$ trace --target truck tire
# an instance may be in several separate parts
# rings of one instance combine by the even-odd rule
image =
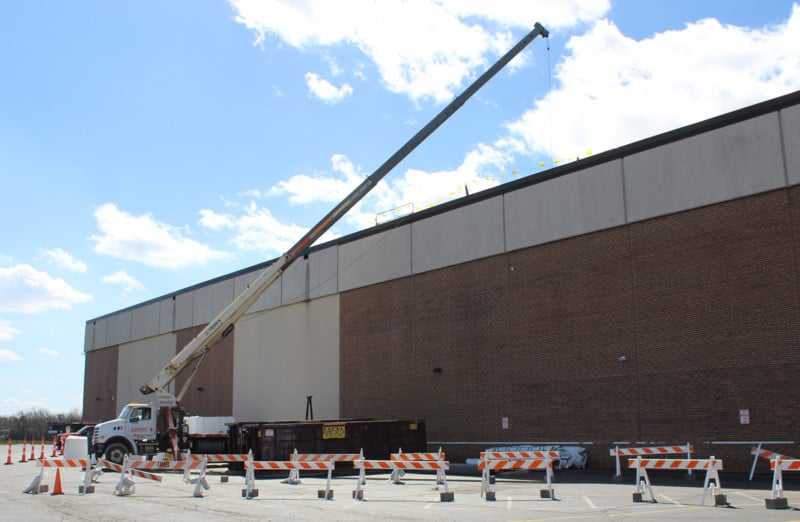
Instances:
[[[121,465],[123,464],[125,456],[129,454],[130,452],[126,445],[122,443],[116,442],[108,445],[105,449],[104,458],[109,461],[116,464]]]

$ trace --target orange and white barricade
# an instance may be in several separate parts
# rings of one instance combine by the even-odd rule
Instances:
[[[556,451],[524,451],[520,452],[481,452],[478,467],[482,471],[481,494],[488,502],[496,499],[495,491],[490,490],[491,476],[491,471],[512,470],[534,470],[545,469],[547,487],[540,490],[540,498],[549,498],[554,499],[554,493],[552,484],[553,478],[553,461],[560,459],[560,453]]]
[[[691,453],[695,450],[692,444],[688,443],[685,445],[641,447],[625,447],[621,448],[617,446],[614,448],[610,449],[610,456],[615,457],[616,471],[615,477],[621,477],[621,465],[620,456],[646,456],[650,457],[664,455],[686,453],[686,459],[691,459]],[[688,470],[688,474],[691,475],[692,470]]]
[[[353,492],[353,498],[357,500],[363,500],[363,490],[361,487],[365,482],[365,476],[366,470],[392,471],[397,470],[426,471],[442,471],[449,470],[449,462],[441,460],[368,460],[361,459],[353,462],[354,468],[359,470],[358,482],[356,488]],[[448,487],[446,475],[443,475],[444,492],[439,495],[442,502],[452,502],[454,498],[453,492],[448,491]]]
[[[794,459],[788,459],[780,456],[770,461],[770,466],[773,471],[773,483],[772,487],[771,498],[766,499],[766,509],[788,509],[788,501],[783,495],[783,488],[782,471],[800,471],[800,460]]]
[[[114,494],[118,496],[123,496],[130,495],[135,493],[135,482],[132,478],[133,475],[158,482],[162,482],[162,476],[152,473],[132,468],[130,458],[126,455],[122,465],[119,465],[103,459],[100,460],[98,465],[116,471],[120,473],[120,479],[114,490]]]
[[[90,487],[93,475],[92,465],[92,461],[88,459],[60,459],[58,460],[45,459],[38,461],[39,471],[29,486],[22,492],[27,493],[35,494],[48,491],[48,486],[42,483],[44,478],[45,468],[57,468],[57,470],[64,468],[84,468],[86,472],[84,481],[84,485],[79,488],[79,493],[90,493],[94,492],[94,488]]]
[[[668,470],[705,470],[706,474],[704,482],[701,504],[704,505],[709,488],[715,499],[715,506],[728,505],[726,495],[722,491],[718,472],[723,469],[723,461],[711,456],[707,459],[644,459],[640,456],[635,459],[628,459],[628,467],[636,470],[636,488],[633,494],[633,502],[642,502],[644,493],[648,492],[651,502],[656,502],[652,490],[651,482],[647,473],[647,469]]]
[[[324,454],[301,454],[295,449],[293,453],[290,457],[290,461],[307,462],[352,462],[356,460],[363,459],[363,450],[359,453],[346,453]],[[301,483],[299,476],[300,468],[290,469],[289,477],[281,482],[295,485]]]
[[[204,457],[209,464],[218,463],[226,463],[239,462],[243,463],[247,460],[248,456],[247,454],[193,454],[189,453],[184,457],[188,460],[202,461]]]
[[[398,453],[390,454],[390,460],[397,461],[442,461],[446,460],[446,454],[440,449],[435,453],[426,452],[404,453],[401,448]],[[389,480],[394,484],[402,484],[400,478],[405,475],[405,471],[401,469],[394,469]],[[445,479],[444,474],[444,469],[440,468],[437,472],[436,478],[437,484],[443,484]]]
[[[778,458],[785,460],[787,459],[792,460],[792,458],[785,455],[768,450],[762,449],[760,444],[757,446],[751,448],[750,454],[755,456],[754,458],[750,474],[748,479],[752,481],[754,474],[758,458],[763,458],[769,460],[774,460]]]
[[[186,483],[195,485],[193,497],[203,497],[202,488],[206,491],[210,489],[207,481],[205,477],[208,460],[205,455],[192,455],[191,458],[187,458],[179,461],[175,460],[158,460],[146,461],[138,460],[131,462],[130,467],[135,470],[160,471],[184,471],[183,481]],[[191,471],[197,471],[198,475],[192,479]]]
[[[84,469],[85,471],[83,484],[79,488],[79,493],[85,494],[94,493],[94,487],[92,485],[102,473],[96,467],[92,459],[46,459],[42,461],[42,467],[68,468],[79,467]]]
[[[318,491],[318,498],[333,499],[333,491],[331,487],[332,473],[335,467],[335,462],[331,460],[327,461],[256,461],[252,460],[252,451],[250,451],[245,462],[245,481],[246,487],[242,491],[242,496],[249,499],[259,496],[259,492],[255,485],[254,474],[256,470],[261,471],[268,471],[291,470],[295,469],[302,470],[327,470],[326,489]]]

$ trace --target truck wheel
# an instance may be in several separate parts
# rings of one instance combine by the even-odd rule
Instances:
[[[105,459],[115,464],[122,465],[125,457],[129,452],[128,448],[124,444],[116,442],[118,443],[113,443],[107,446],[105,450]]]

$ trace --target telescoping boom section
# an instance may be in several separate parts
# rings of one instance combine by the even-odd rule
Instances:
[[[285,270],[371,190],[385,176],[453,114],[476,92],[538,36],[545,38],[549,36],[549,31],[537,22],[532,30],[476,80],[369,176],[285,253],[267,268],[252,282],[195,337],[146,384],[139,388],[143,394],[157,393],[169,397],[168,386],[186,366],[206,353],[220,340],[231,332],[235,323],[281,275]]]

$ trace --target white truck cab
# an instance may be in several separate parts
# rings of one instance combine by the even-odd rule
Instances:
[[[116,419],[97,424],[94,429],[93,438],[93,444],[94,450],[97,455],[105,454],[107,459],[116,463],[121,463],[126,454],[137,454],[146,455],[154,453],[157,445],[157,418],[158,408],[152,404],[131,403],[125,406]]]

